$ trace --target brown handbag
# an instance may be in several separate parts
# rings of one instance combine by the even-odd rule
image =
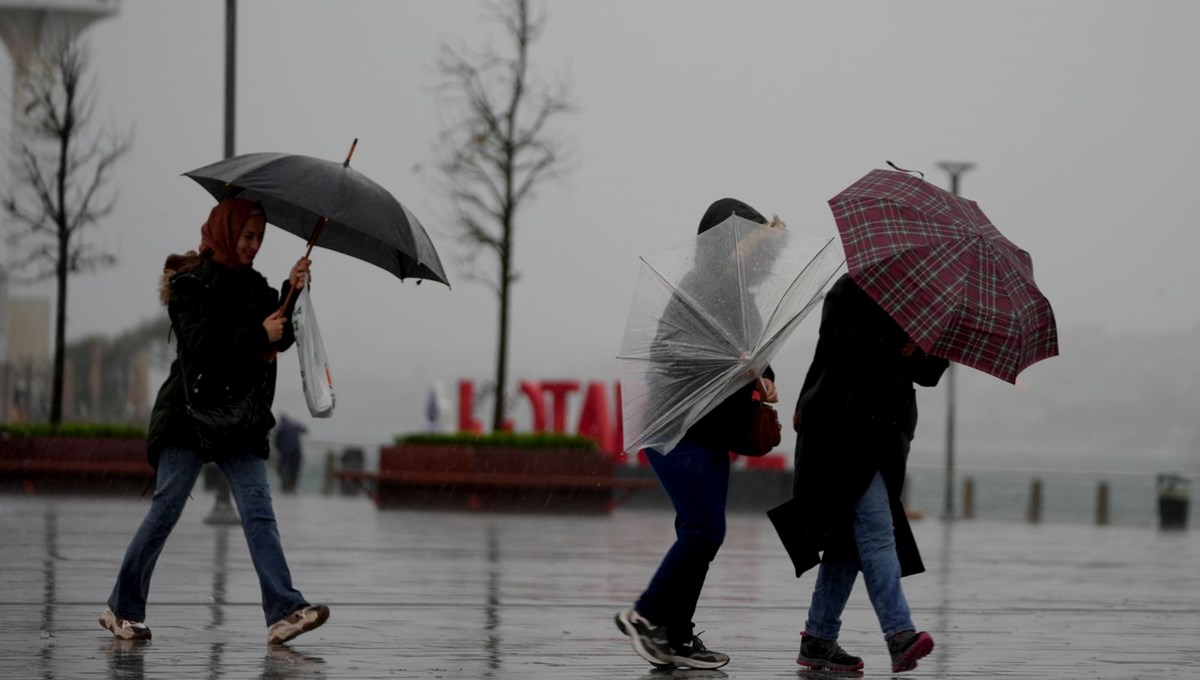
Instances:
[[[754,401],[752,410],[744,450],[735,452],[745,456],[760,457],[770,453],[781,441],[781,425],[776,410],[766,403],[759,401]]]
[[[734,446],[734,452],[740,455],[752,457],[761,457],[774,450],[781,442],[781,424],[776,410],[768,404],[759,400],[753,400],[745,434]],[[760,394],[766,392],[760,381],[759,386]]]

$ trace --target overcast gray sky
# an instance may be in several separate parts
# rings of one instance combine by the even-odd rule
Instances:
[[[1032,254],[1038,281],[1055,308],[1066,362],[1075,334],[1200,329],[1195,259],[1200,239],[1193,197],[1200,180],[1200,94],[1195,69],[1200,60],[1200,2],[1171,2],[640,2],[552,2],[548,30],[531,55],[541,76],[571,78],[580,110],[561,126],[577,153],[577,169],[565,182],[545,186],[519,220],[511,373],[515,378],[616,379],[616,359],[639,257],[688,238],[711,200],[734,195],[806,232],[836,235],[826,200],[887,159],[947,186],[938,159],[977,162],[960,186],[1008,237]],[[315,437],[376,442],[421,426],[424,396],[433,381],[486,380],[492,373],[496,311],[493,294],[467,282],[457,264],[455,235],[442,219],[446,204],[415,165],[429,163],[438,121],[433,64],[439,44],[500,45],[500,35],[477,2],[330,2],[258,0],[240,3],[237,152],[291,151],[338,159],[357,136],[356,167],[386,186],[423,221],[447,265],[455,287],[402,284],[384,272],[325,250],[315,254],[313,293],[339,396],[337,415],[314,426]],[[222,152],[223,3],[124,0],[119,13],[89,29],[103,117],[135,130],[134,148],[117,169],[121,202],[100,233],[121,259],[117,268],[72,280],[69,335],[113,333],[159,313],[154,289],[165,254],[194,247],[212,199],[179,173],[217,160]],[[776,361],[784,410],[789,412],[809,360],[816,324],[808,322]],[[275,229],[255,265],[274,281],[282,280],[304,243]],[[304,411],[295,359],[285,355],[277,405],[295,414]],[[1026,371],[1026,389],[1044,389],[1036,366]]]

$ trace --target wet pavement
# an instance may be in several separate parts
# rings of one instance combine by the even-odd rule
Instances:
[[[0,677],[25,679],[150,678],[665,678],[635,656],[611,618],[638,595],[673,537],[671,514],[620,509],[610,517],[533,516],[376,510],[367,500],[308,496],[278,497],[275,509],[295,582],[309,599],[332,606],[329,623],[285,647],[268,648],[257,583],[240,528],[214,528],[201,522],[213,505],[210,496],[197,491],[158,563],[147,618],[155,637],[150,643],[117,642],[95,622],[111,587],[121,556],[149,503],[125,499],[0,497]],[[1200,678],[1200,530],[1168,533],[1146,528],[926,520],[913,523],[929,571],[904,580],[915,620],[936,639],[937,648],[907,678]],[[781,678],[846,676],[801,673],[793,662],[814,574],[797,580],[765,516],[731,515],[727,541],[711,571],[696,621],[708,645],[734,657],[722,672],[676,671],[675,677]],[[891,677],[890,665],[872,610],[860,583],[844,617],[841,645],[865,658],[865,677]]]

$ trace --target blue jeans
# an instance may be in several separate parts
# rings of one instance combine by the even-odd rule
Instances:
[[[635,606],[639,613],[656,625],[666,627],[670,644],[677,646],[691,642],[694,625],[692,620],[709,566],[723,542],[726,528],[725,515],[730,465],[728,452],[714,451],[694,442],[680,442],[667,456],[648,448],[646,455],[676,509],[675,529],[677,538]]]
[[[197,452],[170,447],[162,453],[158,465],[156,487],[150,509],[126,551],[108,606],[120,618],[143,622],[150,583],[157,560],[188,499],[202,468],[203,460]],[[240,515],[251,558],[259,579],[267,625],[279,620],[298,607],[307,604],[300,592],[293,588],[289,569],[283,553],[270,496],[265,461],[249,453],[231,453],[215,461],[228,481]]]
[[[914,629],[909,608],[901,586],[901,569],[895,546],[894,532],[886,483],[877,472],[857,506],[853,524],[854,545],[844,545],[825,550],[819,569],[805,628],[809,635],[824,639],[837,639],[841,625],[841,617],[859,571],[863,573],[869,597],[886,640],[900,631]]]

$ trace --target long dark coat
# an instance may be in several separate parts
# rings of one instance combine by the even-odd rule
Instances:
[[[793,499],[769,513],[795,565],[797,576],[820,562],[819,552],[839,542],[853,542],[852,522],[856,506],[877,472],[881,472],[888,491],[899,559],[903,576],[925,571],[900,498],[908,453],[918,419],[914,385],[935,386],[949,362],[917,351],[906,357],[901,351],[910,338],[849,276],[844,274],[831,288],[824,303],[817,347],[796,407],[798,422]]]
[[[249,434],[241,449],[265,459],[269,455],[268,434],[275,421],[269,414],[274,398],[277,362],[266,360],[270,352],[286,350],[295,342],[291,324],[285,322],[282,340],[271,344],[262,322],[280,306],[291,287],[285,282],[282,294],[273,289],[261,274],[251,268],[237,269],[226,267],[205,256],[190,255],[172,259],[177,268],[167,268],[160,291],[184,362],[177,356],[171,366],[168,378],[159,390],[148,429],[147,448],[149,463],[156,468],[160,454],[165,448],[176,447],[199,451],[208,461],[226,452],[201,451],[185,409],[182,369],[186,365],[188,386],[193,392],[193,402],[210,403],[225,394],[241,394],[246,386],[257,385],[268,419],[261,431]]]

